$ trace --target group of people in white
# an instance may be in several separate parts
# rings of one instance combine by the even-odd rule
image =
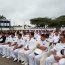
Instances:
[[[24,31],[26,32],[21,31],[17,31],[15,32],[10,32],[12,33],[6,32],[2,33],[1,31],[0,34],[0,54],[2,55],[3,59],[4,57],[10,59],[8,58],[13,58],[13,61],[17,61],[17,62],[21,61],[21,64],[26,65],[54,65],[52,64],[57,63],[57,65],[65,65],[65,33],[63,32],[54,31],[50,31],[42,32],[42,33],[38,31]]]

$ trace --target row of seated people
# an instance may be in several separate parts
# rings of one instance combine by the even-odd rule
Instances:
[[[0,35],[0,44],[1,42],[0,47],[0,54],[2,54],[3,59],[4,57],[9,58],[13,58],[13,61],[19,61],[17,62],[21,61],[21,64],[28,65],[28,64],[31,65],[53,65],[54,62],[55,64],[55,62],[59,64],[57,65],[65,65],[65,61],[64,63],[65,59],[65,34],[56,32],[53,32],[48,35],[49,34],[39,34],[36,32],[29,32],[28,34],[24,35],[21,33],[20,32],[18,33],[15,32],[14,34],[14,32],[10,34],[8,32],[4,34],[2,32]]]

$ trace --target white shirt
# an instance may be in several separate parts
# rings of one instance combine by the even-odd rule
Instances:
[[[52,49],[50,50],[52,51],[56,50],[59,51],[63,49],[64,47],[65,49],[65,43],[57,43],[55,47]]]
[[[24,45],[23,46],[25,45],[25,41],[21,39],[18,39],[17,42],[18,46]]]
[[[9,36],[10,37],[6,37],[5,43],[11,42],[11,37]]]
[[[39,45],[40,44],[42,46],[49,47],[49,41],[48,43],[45,39],[44,41],[40,41]]]
[[[24,37],[23,35],[23,40],[27,43],[29,41],[29,37],[30,36],[26,35]]]
[[[49,47],[49,43],[45,39],[44,41],[40,41],[39,45],[40,44],[40,46],[44,46],[48,48]],[[36,53],[36,54],[41,54],[44,53],[44,50],[42,50],[37,48],[35,49],[34,53]],[[46,50],[45,51],[46,51]]]
[[[35,34],[34,36],[37,41],[40,40],[41,36],[39,34]]]
[[[58,43],[59,39],[59,36],[54,35],[53,39],[54,43]]]
[[[15,43],[16,41],[17,43],[17,38],[16,37],[12,38],[12,36],[10,40],[11,44],[11,45]]]
[[[62,57],[63,56],[59,50],[56,55],[60,57]]]
[[[29,42],[26,46],[27,46],[27,48],[31,49],[35,49],[36,47],[36,40],[33,38],[31,38]]]

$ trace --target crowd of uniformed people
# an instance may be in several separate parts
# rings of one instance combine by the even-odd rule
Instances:
[[[29,30],[24,30],[26,31],[3,31],[5,32],[1,31],[0,32],[0,53],[3,59],[4,57],[10,59],[8,58],[13,58],[13,61],[17,62],[21,61],[21,64],[24,65],[54,65],[52,64],[57,63],[57,65],[65,65],[65,31],[46,31],[48,30],[44,31],[32,30],[33,31]]]

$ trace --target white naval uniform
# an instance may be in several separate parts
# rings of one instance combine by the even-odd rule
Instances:
[[[33,53],[32,52],[29,56],[29,65],[40,65],[40,60],[44,53],[47,53],[47,50],[43,51],[41,51],[43,52],[39,54],[37,55],[36,55]],[[41,41],[39,44],[42,46],[44,46],[48,48],[48,44],[50,44],[45,40],[46,41]],[[39,53],[39,51],[37,52]]]
[[[59,39],[59,34],[58,36],[54,35],[53,39],[54,43],[58,43]]]
[[[55,46],[57,47],[55,47],[50,51],[54,51],[54,49],[58,51],[56,55],[62,57],[62,54],[60,52],[64,47],[65,49],[65,42],[64,44],[60,43],[59,43]],[[57,61],[54,59],[54,55],[52,54],[50,57],[46,58],[45,63],[45,65],[51,65],[55,62]],[[65,58],[63,58],[58,61],[58,65],[65,65]]]
[[[7,49],[7,57],[11,57],[11,51],[13,50],[14,46],[8,46]],[[12,38],[11,36],[11,45],[13,45],[16,41],[17,43],[17,38],[16,37]]]
[[[35,36],[36,41],[39,41],[41,37],[40,35],[35,33],[34,38]]]
[[[25,42],[28,43],[29,39],[29,35],[26,35],[22,37]]]
[[[3,48],[2,55],[7,56],[7,47],[10,45],[6,43],[11,42],[11,37],[9,36],[10,37],[6,37],[5,44],[4,46],[3,44],[2,50]]]
[[[14,50],[13,49],[11,53],[13,58],[16,59],[14,58],[18,59],[18,53],[20,49],[21,49],[23,48],[18,48]],[[23,45],[24,48],[25,44],[25,41],[21,39],[18,39],[17,41],[18,47],[22,45]]]
[[[29,42],[25,47],[25,48],[29,48],[29,50],[24,50],[24,49],[19,51],[18,56],[18,58],[22,61],[24,61],[26,65],[27,65],[29,61],[28,60],[30,59],[28,59],[30,52],[31,54],[36,47],[36,40],[33,38],[31,38]]]

